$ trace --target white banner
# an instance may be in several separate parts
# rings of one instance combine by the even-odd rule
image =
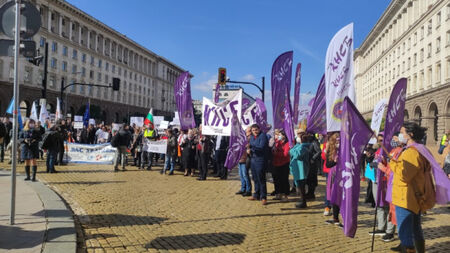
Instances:
[[[87,144],[67,143],[66,141],[65,146],[65,158],[68,163],[79,163],[102,164],[112,164],[114,160],[115,154],[116,149],[112,147],[109,143],[91,145]]]
[[[161,121],[161,122],[158,128],[161,129],[166,130],[164,129],[168,129],[169,125],[169,121]]]
[[[166,154],[167,144],[167,140],[165,139],[160,140],[156,141],[151,141],[145,138],[144,139],[144,143],[143,150],[147,152],[157,153],[162,154]]]
[[[33,102],[30,115],[30,119],[32,119],[36,121],[38,121],[37,111],[36,104],[37,103]],[[42,124],[42,125],[46,122],[41,122]]]
[[[343,28],[334,36],[329,45],[327,50],[325,64],[326,107],[327,123],[327,132],[340,131],[341,123],[343,100],[347,95],[354,104],[355,102],[354,78],[353,73],[353,22]]]
[[[308,116],[311,111],[311,106],[309,105],[299,105],[299,109],[298,122],[302,122],[302,121],[307,119]]]
[[[242,98],[242,88],[234,97],[220,103],[215,104],[210,100],[204,97],[203,96],[202,115],[202,135],[214,135],[231,136],[231,120],[234,112],[236,113],[239,119],[241,118]]]
[[[117,131],[121,130],[120,129],[123,125],[124,124],[116,123],[112,123],[112,130]]]
[[[144,117],[130,117],[130,125],[136,124],[135,125],[138,127],[143,127],[144,121]]]
[[[242,115],[241,120],[241,122],[240,122],[243,129],[245,130],[252,125],[256,123],[255,118],[258,108],[256,103],[254,103],[249,107],[248,107]]]
[[[79,115],[75,115],[74,117],[74,121],[78,121],[82,122],[83,120],[83,116]]]
[[[374,108],[374,110],[372,116],[371,124],[371,128],[377,135],[379,132],[382,121],[383,115],[388,103],[387,99],[381,99],[376,105]]]
[[[84,125],[83,126],[83,122],[78,121],[73,123],[75,124],[73,125],[74,129],[83,129]]]
[[[40,121],[43,126],[45,122],[49,117],[49,115],[46,108],[46,104],[45,100],[42,100],[40,104],[41,108],[40,107],[39,121]]]
[[[55,118],[57,120],[59,119],[63,119],[63,116],[61,110],[61,105],[60,107],[61,102],[59,98],[57,96],[57,105],[56,109]]]
[[[159,125],[160,125],[161,122],[164,121],[164,116],[153,116],[153,121],[154,121],[153,123],[155,127]]]

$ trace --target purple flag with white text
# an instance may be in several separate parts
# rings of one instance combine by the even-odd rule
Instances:
[[[182,130],[186,130],[190,128],[195,128],[196,126],[194,118],[193,108],[191,95],[190,82],[189,72],[183,72],[176,80],[174,90],[176,103],[177,105],[179,116],[181,128]]]
[[[217,82],[215,90],[214,103],[218,103],[219,102],[220,92],[220,84],[218,83]]]
[[[224,166],[230,170],[235,167],[238,163],[244,152],[246,152],[247,139],[245,131],[242,128],[238,117],[235,113],[232,118],[231,134],[229,143],[229,147],[226,159]]]
[[[404,113],[406,98],[407,80],[406,78],[402,78],[397,81],[392,91],[387,109],[387,114],[385,123],[385,127],[383,144],[386,149],[390,152],[392,150],[391,141],[395,133],[400,131],[404,121]],[[387,205],[386,201],[391,203],[391,196],[387,194],[387,190],[388,186],[393,182],[390,178],[388,183],[382,179],[386,176],[382,171],[378,170],[377,175],[377,182],[381,182],[378,185],[376,202],[378,206],[382,207]]]
[[[343,218],[344,230],[345,235],[353,238],[356,232],[357,226],[358,203],[360,194],[360,160],[363,151],[373,133],[369,126],[349,98],[347,96],[343,102],[343,111],[341,123],[340,137],[339,156],[332,195],[331,202],[339,206],[341,214]]]
[[[316,133],[325,134],[327,133],[326,126],[326,108],[325,85],[325,75],[323,75],[319,84],[313,104],[307,120],[307,127],[306,131],[312,133]]]
[[[295,125],[298,124],[299,112],[300,95],[301,79],[301,63],[298,63],[296,69],[295,79],[294,96],[294,105],[293,112],[294,118],[293,122]]]
[[[267,133],[269,130],[267,119],[267,111],[264,103],[261,99],[257,98],[256,99],[255,104],[256,102],[256,108],[255,121],[260,127],[262,132]]]
[[[283,114],[284,111],[286,98],[289,99],[291,83],[292,67],[293,51],[289,51],[280,55],[274,62],[272,67],[271,80],[272,100],[274,129],[279,129],[283,128],[283,124],[285,117]]]
[[[295,142],[295,136],[294,132],[292,118],[293,120],[289,96],[286,96],[283,113],[284,117],[283,124],[283,128],[285,132],[289,142],[289,146],[292,148],[294,146]]]

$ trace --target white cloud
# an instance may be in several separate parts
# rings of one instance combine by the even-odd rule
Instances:
[[[301,93],[300,96],[300,104],[304,105],[308,104],[310,100],[314,97],[315,97],[315,94],[307,93]]]
[[[291,43],[294,48],[295,49],[306,55],[310,57],[318,62],[323,63],[324,59],[322,59],[319,57],[312,51],[307,48],[302,44],[299,42],[295,40],[291,40]]]
[[[247,81],[254,81],[255,79],[254,75],[252,74],[248,74],[244,76],[243,75],[242,80]]]
[[[191,85],[194,90],[197,90],[205,92],[212,92],[212,91],[214,87],[217,82],[217,75],[213,75],[215,76],[210,76],[210,78],[202,82]]]

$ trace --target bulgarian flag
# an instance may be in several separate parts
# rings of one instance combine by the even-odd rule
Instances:
[[[144,125],[149,125],[153,128],[154,127],[153,114],[153,108],[151,108],[148,113],[145,119],[144,120]]]

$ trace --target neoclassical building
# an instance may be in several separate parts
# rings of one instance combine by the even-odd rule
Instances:
[[[56,99],[59,95],[62,79],[65,85],[69,83],[85,83],[105,85],[110,85],[113,78],[121,78],[121,91],[114,91],[110,88],[82,86],[76,86],[66,89],[67,113],[72,115],[79,114],[81,108],[91,101],[91,107],[100,108],[100,115],[99,119],[107,122],[122,121],[133,115],[146,115],[151,107],[156,115],[172,116],[176,108],[173,92],[175,79],[184,70],[175,64],[140,45],[123,34],[115,30],[67,2],[60,0],[31,0],[40,11],[42,24],[40,31],[32,38],[43,55],[46,42],[49,50],[47,85],[47,106],[52,113],[56,109]],[[21,58],[20,63],[20,103],[22,114],[29,115],[32,102],[41,98],[41,93],[44,68],[43,62],[38,66],[29,63],[27,59]],[[3,115],[12,96],[13,68],[13,57],[0,57],[0,111]],[[7,1],[0,0],[1,5]]]
[[[432,144],[439,140],[446,129],[450,129],[450,0],[392,0],[386,10],[360,46],[355,52],[355,82],[357,98],[357,106],[366,118],[370,118],[375,105],[380,99],[389,97],[393,87],[397,80],[403,77],[407,78],[407,99],[405,111],[405,119],[415,121],[428,128],[428,144]]]

